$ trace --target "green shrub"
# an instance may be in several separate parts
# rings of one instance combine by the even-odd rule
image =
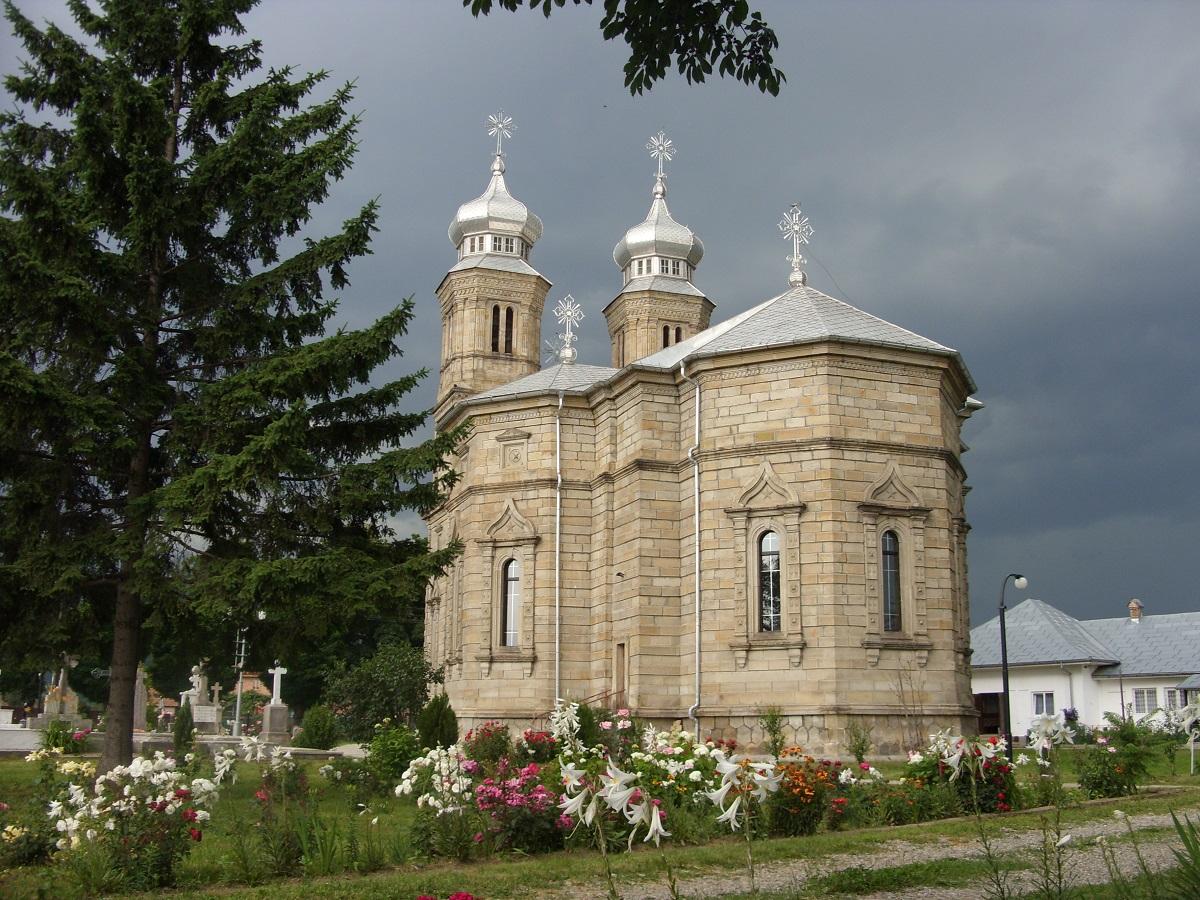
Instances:
[[[421,710],[416,721],[420,742],[423,747],[450,747],[458,741],[458,725],[456,715],[446,694],[441,693],[432,697]]]
[[[1151,751],[1136,744],[1114,745],[1116,744],[1089,746],[1076,756],[1077,776],[1081,788],[1089,799],[1125,796],[1136,792],[1138,783],[1147,773]]]
[[[500,722],[489,721],[476,728],[469,731],[463,739],[463,747],[466,757],[486,766],[494,766],[503,757],[507,757],[512,751],[512,745],[508,727]]]
[[[785,738],[783,732],[783,718],[781,710],[778,706],[769,706],[761,710],[759,717],[759,723],[766,735],[763,746],[767,753],[774,757],[778,757],[782,752],[785,746]]]
[[[88,737],[93,729],[86,727],[76,729],[65,721],[59,720],[52,720],[42,735],[41,746],[46,749],[61,749],[65,754],[76,755],[85,752]]]
[[[854,758],[857,763],[862,763],[873,747],[873,730],[870,725],[852,721],[846,728],[847,742],[846,748]]]
[[[337,743],[339,738],[339,730],[338,723],[331,709],[324,705],[316,705],[307,710],[303,718],[301,731],[292,742],[294,746],[321,749],[329,749]]]
[[[375,734],[368,746],[368,754],[366,763],[376,778],[389,785],[397,783],[413,759],[420,755],[420,746],[416,733],[405,726],[386,720],[375,727]]]
[[[195,740],[195,731],[190,700],[186,697],[176,716],[172,730],[174,758],[181,764],[186,754],[192,752]]]
[[[421,650],[406,644],[390,643],[382,646],[371,656],[352,669],[334,674],[327,684],[325,696],[329,703],[340,711],[345,732],[354,740],[366,741],[373,737],[375,724],[387,720],[410,725],[429,698],[429,684],[442,683],[442,672],[430,667]]]

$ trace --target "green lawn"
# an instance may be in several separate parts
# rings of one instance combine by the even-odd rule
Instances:
[[[376,815],[380,821],[373,829],[380,844],[384,871],[368,875],[353,873],[303,880],[265,879],[255,886],[246,886],[235,849],[252,835],[258,812],[257,790],[259,765],[239,763],[239,781],[224,791],[203,839],[181,866],[179,897],[325,898],[415,897],[422,892],[442,897],[464,889],[487,899],[526,896],[532,887],[568,889],[571,882],[602,883],[602,860],[592,851],[566,851],[529,858],[512,854],[466,864],[421,861],[413,857],[406,842],[413,806],[389,796],[373,800],[370,812],[361,816],[344,791],[329,786],[315,773],[320,762],[305,762],[304,766],[318,790],[319,815],[340,829],[357,828],[362,835]],[[973,845],[975,828],[960,820],[820,834],[807,838],[767,839],[755,842],[755,860],[760,863],[852,853],[870,853],[887,841],[899,838],[916,843],[935,841]],[[969,861],[917,867],[899,866],[876,874],[852,869],[809,886],[796,896],[819,896],[813,890],[851,894],[872,884],[909,885],[960,883],[976,876],[976,866]],[[741,870],[745,861],[745,843],[735,838],[724,838],[699,847],[663,846],[679,878],[700,877],[707,871]],[[77,897],[56,867],[36,867],[0,875],[0,897]],[[30,798],[35,768],[19,759],[0,760],[0,798],[16,807]],[[661,856],[646,847],[635,852],[612,857],[613,867],[620,881],[662,878]],[[1130,814],[1200,806],[1200,786],[1166,796],[1123,798],[1118,807]],[[1112,804],[1066,809],[1063,818],[1067,824],[1112,816]],[[992,820],[997,828],[1014,829],[1038,827],[1038,814],[1027,813]]]

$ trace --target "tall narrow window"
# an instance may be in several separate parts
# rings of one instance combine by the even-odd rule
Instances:
[[[680,262],[677,260],[672,260],[671,267],[671,274],[677,276],[680,274]]]
[[[502,586],[500,635],[502,647],[518,647],[518,619],[520,599],[520,582],[521,574],[519,560],[509,559],[502,568]]]
[[[662,344],[663,348],[668,347],[670,343],[670,327],[665,325],[664,324],[662,332]]]
[[[491,333],[491,348],[492,352],[499,352],[500,326],[500,309],[498,305],[494,305],[492,310]]]
[[[624,366],[625,362],[625,337],[624,328],[617,334],[617,348],[618,366]]]
[[[899,540],[895,531],[884,531],[882,538],[883,621],[884,632],[900,632],[902,628],[902,615],[900,577],[900,553]]]
[[[775,632],[780,630],[781,611],[780,592],[780,551],[778,535],[772,531],[766,531],[759,540],[759,596],[760,628],[761,632]]]
[[[679,343],[682,339],[682,331],[681,327],[675,327],[675,333],[674,338],[676,343]]]
[[[665,259],[660,259],[659,264],[659,270],[661,274],[669,274],[669,261]]]
[[[506,253],[512,253],[514,250],[514,243],[513,238],[507,237],[503,240],[505,240],[504,249]]]
[[[505,314],[505,329],[504,352],[511,355],[513,351],[513,325],[514,315],[512,307],[506,307]]]

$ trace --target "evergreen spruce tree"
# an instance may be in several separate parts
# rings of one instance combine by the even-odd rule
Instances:
[[[0,613],[5,657],[45,658],[87,642],[111,645],[111,678],[101,770],[131,758],[133,688],[145,632],[183,621],[254,623],[253,610],[266,611],[264,633],[309,646],[370,606],[393,612],[449,561],[454,548],[429,554],[420,538],[400,539],[387,524],[401,510],[430,508],[453,477],[443,462],[458,436],[448,433],[406,448],[425,415],[398,412],[398,404],[423,373],[372,386],[370,376],[396,353],[411,310],[407,302],[364,330],[325,333],[337,305],[325,295],[348,284],[348,262],[367,252],[377,213],[372,201],[333,235],[297,240],[313,209],[352,162],[358,120],[346,112],[349,84],[318,101],[311,96],[327,76],[261,69],[260,44],[244,39],[241,19],[254,0],[68,0],[84,42],[51,25],[39,29],[7,1],[4,12],[26,50],[22,71],[5,79],[19,109],[0,114],[0,514]]]

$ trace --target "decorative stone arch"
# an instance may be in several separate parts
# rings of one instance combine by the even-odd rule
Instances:
[[[480,653],[475,657],[480,661],[482,677],[490,677],[493,662],[521,664],[525,677],[531,676],[536,658],[535,624],[536,578],[536,546],[540,538],[531,522],[520,513],[513,499],[509,497],[502,512],[485,530],[486,537],[476,540],[481,551],[486,590],[485,612],[488,625]],[[499,638],[501,626],[501,597],[504,564],[511,559],[519,560],[522,572],[522,597],[519,615],[518,646],[502,646]]]
[[[867,627],[863,642],[869,664],[877,666],[882,649],[909,650],[915,652],[918,665],[924,667],[932,644],[928,637],[925,588],[925,524],[931,508],[923,505],[918,494],[904,479],[894,460],[888,460],[879,478],[867,489],[864,499],[858,506],[863,523],[866,581]],[[882,563],[881,538],[889,530],[896,534],[900,542],[901,628],[900,632],[885,632],[882,627],[883,590],[881,581]]]
[[[769,461],[764,461],[739,497],[737,506],[725,510],[733,524],[736,566],[734,639],[729,643],[738,669],[746,667],[751,649],[787,651],[790,666],[800,666],[805,642],[802,626],[800,563],[800,521],[806,506],[787,483],[775,471]],[[759,541],[768,530],[778,534],[780,546],[780,630],[773,632],[760,632],[757,589],[759,573]]]

